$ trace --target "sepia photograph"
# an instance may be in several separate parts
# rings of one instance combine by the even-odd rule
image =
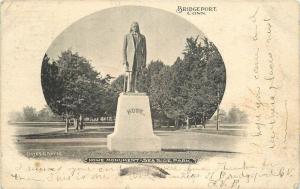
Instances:
[[[138,6],[126,6],[104,10],[85,17],[74,23],[57,36],[44,55],[41,68],[41,84],[46,104],[41,104],[42,110],[28,104],[15,114],[10,123],[16,127],[15,140],[21,154],[31,158],[50,158],[46,156],[38,156],[42,152],[62,154],[58,158],[84,160],[89,157],[122,158],[139,157],[192,159],[196,160],[213,156],[231,156],[239,152],[234,147],[239,140],[245,136],[247,124],[247,114],[235,106],[221,108],[220,104],[226,87],[226,71],[225,64],[220,53],[215,45],[194,25],[179,17],[162,10]]]
[[[234,2],[202,1],[167,1],[163,2],[129,1],[20,1],[11,2],[5,1],[1,4],[1,148],[1,188],[110,188],[228,188],[232,189],[247,188],[299,188],[299,91],[299,4],[295,1],[278,2],[274,0],[249,2],[244,0]]]

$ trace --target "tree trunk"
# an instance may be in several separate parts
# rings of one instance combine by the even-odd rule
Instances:
[[[202,124],[205,129],[205,124],[206,120],[205,117],[205,113],[203,113],[202,116]]]
[[[216,130],[219,130],[219,104],[217,107],[217,124],[216,122],[217,126],[216,124]]]
[[[79,126],[80,130],[83,130],[83,119],[82,115],[80,115],[79,120]]]
[[[205,128],[206,128],[205,122],[203,118],[201,118],[201,123],[204,129]]]
[[[159,119],[158,124],[158,128],[161,128],[162,124],[162,120],[160,116]]]
[[[78,126],[78,119],[77,118],[73,118],[73,124],[75,129],[78,130],[79,129]]]
[[[65,133],[68,133],[69,129],[69,120],[67,116],[65,119]]]
[[[216,129],[219,130],[219,102],[220,96],[219,89],[219,85],[218,83],[217,90],[217,96],[218,100],[217,113],[217,125]]]
[[[152,127],[155,128],[155,124],[153,123],[155,123],[153,118],[152,120]]]
[[[190,119],[187,115],[186,122],[186,129],[189,129],[189,119]]]

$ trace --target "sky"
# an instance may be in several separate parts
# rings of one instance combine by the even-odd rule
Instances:
[[[154,8],[131,6],[118,8],[113,8],[104,10],[85,17],[68,27],[55,39],[46,52],[51,59],[56,59],[61,52],[70,48],[73,52],[77,52],[82,56],[86,57],[96,69],[103,75],[110,74],[115,77],[122,74],[122,50],[124,37],[129,31],[131,23],[135,21],[139,23],[141,33],[146,36],[147,52],[147,64],[152,60],[162,60],[165,64],[172,65],[178,57],[182,57],[182,53],[185,47],[186,38],[191,36],[195,37],[199,35],[202,39],[204,35],[199,29],[179,16]]]

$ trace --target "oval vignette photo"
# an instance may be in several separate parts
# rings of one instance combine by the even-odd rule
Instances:
[[[246,134],[247,114],[235,106],[229,107],[222,107],[222,100],[226,86],[226,71],[225,64],[220,53],[215,44],[191,23],[177,15],[163,10],[148,7],[136,6],[121,6],[100,11],[82,18],[75,22],[60,33],[50,45],[42,60],[41,69],[41,83],[46,104],[43,109],[27,106],[15,113],[11,121],[16,127],[17,145],[20,153],[29,158],[75,160],[89,162],[107,162],[132,161],[132,158],[141,158],[134,161],[142,163],[147,159],[157,163],[195,163],[199,160],[216,156],[230,157],[240,152],[234,147]]]

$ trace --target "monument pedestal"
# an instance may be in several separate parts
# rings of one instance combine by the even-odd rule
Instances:
[[[115,123],[114,132],[107,137],[107,146],[109,150],[114,151],[161,151],[161,143],[160,138],[153,133],[152,122],[149,100],[148,96],[144,93],[121,93],[118,99],[118,103]]]

